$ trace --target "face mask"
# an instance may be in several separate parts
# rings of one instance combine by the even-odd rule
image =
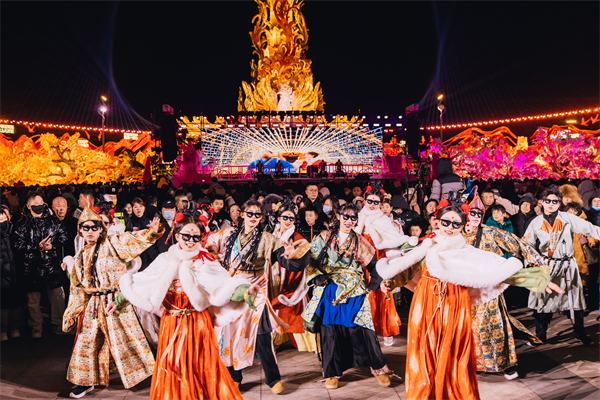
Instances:
[[[593,209],[596,211],[600,211],[600,207],[596,207],[592,206],[592,210]]]
[[[171,220],[175,218],[175,211],[163,211],[163,217],[167,220]]]
[[[38,215],[43,213],[45,209],[45,205],[33,205],[29,208],[31,208],[31,211]]]
[[[326,214],[330,214],[328,213],[332,210],[331,209],[329,206],[325,205],[323,205],[323,212]]]

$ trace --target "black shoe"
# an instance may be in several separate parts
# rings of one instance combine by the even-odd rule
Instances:
[[[592,341],[587,335],[583,334],[584,335],[576,335],[577,339],[579,339],[585,347],[591,345]]]
[[[72,398],[81,398],[94,389],[94,386],[76,386],[72,391],[70,394],[71,399]]]

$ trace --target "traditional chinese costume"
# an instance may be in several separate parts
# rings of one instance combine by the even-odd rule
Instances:
[[[477,371],[484,372],[501,372],[517,364],[517,358],[512,328],[515,327],[529,336],[532,341],[536,343],[542,342],[530,332],[517,320],[509,315],[503,293],[496,298],[483,304],[472,307],[472,325],[477,361]],[[544,265],[544,260],[535,249],[512,234],[494,227],[482,225],[477,228],[482,230],[464,234],[467,244],[486,251],[502,256],[508,254],[524,260],[529,264],[539,266]]]
[[[534,309],[534,316],[536,320],[536,334],[541,340],[546,340],[546,330],[554,312],[570,310],[569,301],[569,291],[572,299],[575,320],[574,325],[576,336],[585,343],[589,341],[584,331],[583,318],[583,312],[586,306],[584,297],[582,281],[579,273],[577,264],[573,256],[573,238],[575,233],[596,239],[600,239],[600,228],[570,213],[558,211],[551,215],[542,214],[534,219],[528,227],[523,239],[529,244],[538,250],[550,267],[553,282],[563,289],[565,293],[559,294],[554,292],[550,294],[544,292],[530,293],[528,307]],[[570,279],[571,285],[567,287],[567,275]]]
[[[242,300],[245,292],[250,285],[250,281],[238,277],[232,278],[204,248],[190,253],[183,250],[176,243],[165,253],[160,254],[152,264],[142,272],[130,271],[121,278],[120,287],[126,298],[137,307],[161,316],[156,366],[151,385],[150,400],[165,399],[192,400],[201,399],[243,399],[220,356],[213,323],[221,326],[226,325],[237,318],[248,308]]]
[[[290,328],[289,324],[279,317],[273,308],[268,296],[268,289],[273,283],[272,265],[277,262],[283,268],[291,272],[301,272],[309,262],[308,243],[302,247],[298,247],[289,258],[283,257],[284,249],[280,241],[274,235],[256,228],[247,233],[242,230],[235,239],[229,253],[229,263],[223,262],[227,255],[227,243],[230,235],[237,231],[233,227],[210,237],[209,249],[218,253],[223,264],[228,265],[228,271],[231,276],[247,279],[253,284],[264,275],[267,279],[266,286],[258,294],[255,300],[255,310],[249,308],[238,318],[229,324],[216,329],[217,338],[220,344],[222,358],[236,382],[241,382],[242,378],[241,370],[252,365],[255,353],[258,352],[266,377],[266,384],[272,388],[281,380],[271,337],[271,332],[282,334]],[[250,245],[254,235],[261,235],[254,260],[250,261]]]
[[[153,374],[154,359],[150,348],[131,304],[127,302],[120,302],[119,280],[127,271],[128,263],[150,247],[163,233],[162,225],[158,233],[146,229],[121,235],[101,236],[96,244],[87,244],[76,254],[72,271],[69,303],[63,317],[63,331],[67,332],[77,325],[78,331],[67,373],[67,381],[82,386],[102,385],[109,386],[109,365],[114,365],[119,373],[125,388],[131,388]],[[86,207],[79,220],[79,224],[88,221],[102,221],[99,215]],[[107,303],[113,301],[119,304],[118,310],[109,316],[106,312]]]
[[[339,378],[347,368],[370,367],[374,376],[388,375],[387,361],[381,350],[374,328],[368,293],[379,288],[381,281],[375,270],[377,260],[374,247],[361,235],[354,233],[353,235],[324,231],[311,242],[312,257],[317,258],[324,248],[326,252],[324,267],[312,268],[307,277],[310,286],[314,286],[313,296],[303,314],[304,320],[310,323],[318,316],[322,321],[321,332],[321,344],[323,355],[322,365],[324,378]],[[367,287],[364,277],[364,270],[371,272],[371,279]],[[330,240],[331,234],[336,236]]]
[[[394,279],[397,286],[405,285],[415,274],[415,269],[420,269],[420,278],[417,283],[410,310],[408,328],[406,379],[406,400],[421,399],[452,399],[456,400],[479,399],[476,371],[476,360],[472,328],[471,305],[479,305],[498,297],[510,283],[531,288],[540,291],[545,289],[549,281],[548,268],[534,268],[522,269],[522,262],[515,258],[505,259],[493,253],[479,250],[467,245],[464,236],[446,237],[436,232],[432,239],[425,239],[422,244],[403,255],[399,253],[393,258],[379,260],[377,270],[383,279]]]

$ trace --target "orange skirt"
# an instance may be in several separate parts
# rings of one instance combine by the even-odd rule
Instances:
[[[476,360],[471,323],[471,303],[467,288],[444,282],[430,276],[424,266],[421,279],[415,291],[409,316],[406,370],[406,400],[434,399],[463,400],[472,400],[479,399],[478,386],[476,376]]]
[[[400,329],[401,321],[397,313],[392,293],[389,293],[389,299],[386,300],[383,292],[379,288],[375,291],[369,291],[369,300],[374,327],[376,333],[386,337],[399,335]],[[385,252],[381,250],[376,250],[377,259],[385,258]],[[366,269],[364,269],[365,277],[365,282],[368,284],[370,278],[369,273]],[[370,235],[366,234],[364,236],[370,244],[374,246],[374,243]]]
[[[165,310],[162,315],[161,319],[156,363],[152,379],[150,395],[150,400],[196,400],[229,399],[242,400],[243,398],[228,371],[220,356],[211,315],[207,310],[200,312],[194,310],[186,294],[182,291],[178,280],[174,280],[167,294],[163,303]]]

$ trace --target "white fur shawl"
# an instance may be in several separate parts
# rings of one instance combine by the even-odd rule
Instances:
[[[385,259],[380,260],[377,265],[377,272],[385,279],[389,279],[425,258],[428,271],[430,275],[443,281],[469,288],[469,292],[473,305],[483,304],[499,296],[509,285],[501,283],[523,267],[522,262],[516,258],[505,259],[493,253],[480,250],[468,245],[462,235],[451,237],[445,237],[438,233],[433,239],[433,245],[428,246],[427,239],[418,247],[404,255],[391,260]]]
[[[185,252],[176,244],[169,248],[168,252],[160,254],[152,264],[144,271],[137,273],[140,267],[132,269],[120,278],[119,286],[123,294],[133,305],[146,311],[161,315],[163,308],[162,303],[173,280],[179,278],[182,287],[195,309],[201,312],[211,306],[215,319],[215,325],[220,326],[226,325],[241,315],[246,310],[246,304],[242,302],[230,302],[230,298],[237,287],[242,284],[251,284],[247,279],[230,277],[217,261],[209,261],[204,259],[193,261],[198,252]]]
[[[418,239],[404,235],[398,231],[390,218],[385,216],[381,210],[369,211],[365,206],[360,212],[358,222],[354,229],[357,233],[361,234],[365,233],[370,235],[376,248],[380,250],[392,249],[396,249],[407,242],[414,246],[418,244]]]

